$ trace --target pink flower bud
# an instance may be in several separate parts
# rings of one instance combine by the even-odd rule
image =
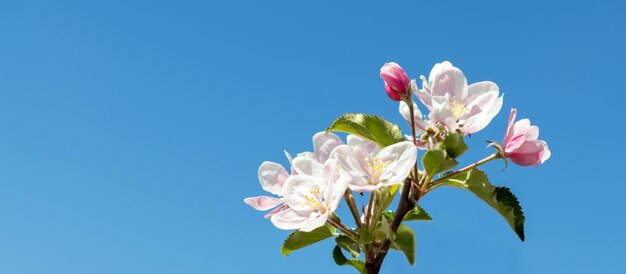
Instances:
[[[385,64],[381,67],[380,74],[381,78],[385,81],[385,89],[388,95],[392,100],[397,101],[401,101],[402,99],[401,95],[407,96],[409,92],[410,81],[404,70],[396,63],[391,62]]]
[[[542,164],[544,162],[550,157],[551,153],[546,142],[542,140],[538,140],[539,130],[537,126],[531,126],[529,119],[523,119],[514,123],[516,116],[516,109],[512,108],[510,116],[508,126],[502,145],[506,157],[516,164],[523,166],[534,166]]]

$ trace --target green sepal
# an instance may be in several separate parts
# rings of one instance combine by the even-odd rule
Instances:
[[[335,232],[335,228],[329,225],[324,225],[309,232],[295,231],[290,234],[284,242],[281,248],[281,253],[286,256],[287,256],[293,251],[310,245],[323,240],[337,235]]]
[[[365,263],[364,261],[355,259],[347,259],[341,250],[341,249],[339,245],[337,245],[333,250],[332,256],[336,264],[340,266],[347,265],[349,265],[353,267],[358,271],[363,274],[366,274]]]
[[[350,237],[344,235],[340,235],[335,238],[335,240],[337,245],[343,249],[347,251],[355,258],[359,256],[360,252],[360,248],[359,243]]]
[[[351,113],[340,115],[326,130],[327,133],[332,131],[349,133],[369,140],[376,143],[382,147],[385,147],[405,140],[399,127],[395,124],[387,121],[381,117],[374,115]]]
[[[468,190],[481,199],[498,212],[503,217],[518,236],[524,242],[524,226],[525,218],[521,207],[515,195],[511,192],[509,188],[495,186],[490,183],[486,174],[479,170],[475,169],[470,171],[461,173],[445,180],[438,185],[450,186]]]
[[[438,146],[446,151],[448,157],[453,158],[457,158],[461,156],[468,148],[467,144],[464,141],[463,134],[459,132],[454,132],[456,133],[451,133],[444,139],[442,143]]]

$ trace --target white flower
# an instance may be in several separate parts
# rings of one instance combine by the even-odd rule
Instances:
[[[296,157],[293,162],[298,175],[290,176],[286,181],[283,190],[284,198],[286,203],[289,207],[290,212],[285,221],[291,221],[295,228],[307,232],[324,225],[328,219],[329,215],[336,210],[347,188],[347,182],[345,177],[340,175],[337,161],[333,159],[328,159],[323,165],[312,159],[305,157]]]
[[[244,202],[257,210],[264,211],[274,209],[265,215],[265,218],[270,218],[271,222],[278,228],[288,230],[299,228],[306,218],[301,217],[294,213],[285,202],[283,195],[283,186],[288,178],[297,174],[296,170],[293,166],[293,160],[290,154],[285,151],[285,154],[292,166],[290,175],[282,165],[268,161],[263,162],[258,171],[259,182],[264,190],[279,197],[267,196],[245,197]],[[297,155],[309,158],[313,160],[317,163],[322,164],[328,160],[333,149],[343,143],[339,137],[331,133],[319,132],[313,136],[314,152],[304,152]]]
[[[351,190],[360,192],[367,191],[374,191],[384,186],[388,186],[402,183],[409,174],[416,162],[417,154],[417,147],[409,141],[400,142],[381,149],[374,143],[353,135],[349,135],[347,139],[347,145],[338,146],[333,153],[339,164],[342,168],[349,176],[349,180],[348,185]]]
[[[422,79],[424,83],[422,90],[413,89],[420,100],[433,114],[433,119],[443,124],[452,131],[459,129],[466,134],[471,134],[479,131],[486,127],[489,123],[501,109],[503,100],[502,96],[499,97],[499,88],[495,83],[488,81],[475,83],[468,86],[467,81],[462,71],[446,61],[435,65],[431,71],[427,83]]]

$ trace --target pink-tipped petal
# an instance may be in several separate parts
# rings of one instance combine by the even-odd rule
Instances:
[[[506,130],[504,139],[502,145],[505,146],[513,136],[514,132],[514,125],[517,112],[518,111],[514,108],[512,108],[510,114],[508,121],[507,130]]]
[[[268,210],[277,206],[283,203],[284,202],[282,199],[269,196],[258,196],[256,197],[252,197],[246,198],[245,197],[244,202],[253,208],[257,210],[262,211]]]
[[[507,153],[507,157],[513,162],[519,165],[524,166],[535,166],[541,164],[543,159],[544,151],[544,146],[542,142],[538,141],[529,141],[522,144],[519,148],[512,152]]]

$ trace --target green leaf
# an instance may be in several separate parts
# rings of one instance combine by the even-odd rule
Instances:
[[[386,238],[393,242],[395,239],[396,235],[391,228],[391,227],[388,221],[387,222],[387,218],[381,218],[381,224],[380,222],[381,228],[381,230],[384,234]]]
[[[341,235],[335,238],[335,240],[337,245],[343,249],[349,252],[355,258],[359,256],[360,252],[360,248],[359,243],[350,237],[343,235]]]
[[[281,249],[281,253],[286,256],[287,256],[293,251],[307,246],[325,239],[336,235],[334,227],[326,225],[309,232],[296,231],[290,234],[286,240],[285,240]]]
[[[372,235],[371,234],[368,229],[363,226],[364,227],[359,228],[359,240],[360,244],[366,245],[372,243],[373,239]]]
[[[456,132],[448,135],[440,145],[440,148],[445,149],[448,157],[453,158],[457,158],[463,154],[468,148],[464,141],[463,137],[464,137],[462,133]]]
[[[402,251],[411,265],[415,264],[415,249],[416,245],[415,234],[411,228],[405,224],[401,224],[397,230],[395,240],[391,243],[391,248]]]
[[[446,157],[446,151],[441,149],[434,150],[430,150],[426,152],[422,159],[423,165],[427,174],[431,179],[435,175],[444,171],[452,169],[458,165],[458,163],[456,160]]]
[[[412,209],[404,216],[403,221],[413,221],[415,220],[428,221],[432,220],[431,216],[422,208],[418,205],[417,205]]]
[[[394,185],[380,188],[377,192],[376,196],[377,202],[380,206],[377,207],[381,210],[384,210],[390,205],[394,198],[396,193],[397,193],[400,185],[396,184]]]
[[[400,142],[405,141],[400,129],[397,125],[387,121],[379,116],[365,114],[349,113],[339,116],[326,130],[326,132],[344,132],[356,135],[374,142],[383,147],[385,147]]]
[[[345,265],[349,265],[354,267],[355,269],[361,273],[365,274],[365,262],[361,260],[352,259],[348,260],[345,256],[341,250],[340,246],[337,245],[333,250],[333,258],[336,264],[341,266]]]
[[[461,173],[450,178],[442,182],[441,185],[451,186],[459,188],[466,189],[470,191],[497,211],[507,222],[523,242],[524,240],[524,226],[525,218],[523,214],[522,209],[516,197],[508,188],[495,186],[490,183],[486,174],[479,170],[475,169],[470,171]]]

